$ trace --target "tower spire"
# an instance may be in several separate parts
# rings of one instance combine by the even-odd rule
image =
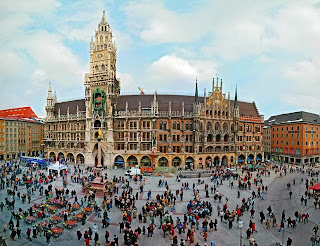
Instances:
[[[196,79],[196,83],[195,96],[194,102],[197,103],[199,102],[198,94],[198,90],[197,77]]]
[[[220,88],[218,86],[219,79],[217,75],[216,85],[216,89]]]
[[[238,107],[237,106],[237,86],[236,84],[235,95],[234,108]]]
[[[106,24],[107,22],[106,21],[105,10],[103,10],[103,13],[102,18],[100,23],[102,24]]]
[[[214,87],[215,87],[214,83],[214,79],[213,77],[212,86],[212,94],[214,91]]]
[[[53,98],[51,86],[51,82],[49,82],[48,95],[49,96],[46,98],[51,99]]]

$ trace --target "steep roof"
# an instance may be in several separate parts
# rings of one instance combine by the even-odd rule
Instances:
[[[57,115],[60,108],[60,113],[61,115],[65,115],[67,114],[67,110],[69,107],[69,113],[72,114],[76,114],[77,112],[77,105],[79,109],[79,111],[85,111],[85,101],[84,99],[80,99],[78,100],[68,101],[64,102],[56,103],[54,107],[54,114]]]
[[[295,112],[284,114],[277,115],[275,116],[271,116],[266,122],[265,120],[265,125],[285,124],[292,123],[305,123],[320,124],[320,119],[319,115],[316,114],[303,111],[297,111],[299,112]]]
[[[187,112],[192,112],[193,110],[194,96],[174,95],[157,95],[156,98],[158,102],[159,111],[169,111],[169,102],[171,102],[171,111],[182,111],[182,102],[184,102],[184,110]],[[139,101],[141,104],[141,108],[151,108],[151,103],[153,100],[154,95],[122,95],[117,99],[116,110],[125,110],[126,102],[128,103],[128,109],[131,110],[138,109],[139,105]],[[203,98],[199,97],[199,102],[203,102]]]
[[[182,111],[182,102],[184,102],[184,108],[186,112],[193,112],[193,105],[195,97],[194,96],[176,95],[158,95],[156,96],[158,103],[159,107],[159,111],[168,111],[169,107],[169,103],[171,100],[171,107],[172,111]],[[141,108],[151,108],[151,103],[153,99],[153,95],[121,95],[117,101],[116,110],[125,110],[126,101],[128,104],[128,109],[138,109],[140,100],[141,104]],[[259,117],[259,113],[257,109],[253,103],[238,101],[239,110],[240,116],[244,116]],[[199,97],[199,102],[204,103],[204,97]],[[234,101],[230,100],[231,107],[234,105]]]
[[[185,112],[193,112],[193,105],[195,98],[194,96],[178,95],[155,95],[158,102],[159,111],[169,111],[169,102],[171,102],[171,111],[182,111],[182,102],[184,102],[184,108]],[[126,101],[128,104],[128,110],[138,110],[140,101],[141,105],[141,109],[150,109],[152,100],[153,102],[154,95],[148,94],[150,95],[120,95],[117,101],[115,110],[120,111],[124,111],[126,107]],[[57,115],[60,108],[60,115],[67,114],[67,108],[69,107],[69,114],[75,114],[77,110],[77,106],[79,107],[79,111],[85,111],[85,100],[83,99],[78,100],[56,103],[55,106],[55,115]],[[259,113],[254,103],[238,101],[239,110],[240,116],[244,116],[259,117]],[[198,99],[200,103],[204,103],[204,97],[199,97]],[[234,103],[233,100],[229,100],[232,107]]]

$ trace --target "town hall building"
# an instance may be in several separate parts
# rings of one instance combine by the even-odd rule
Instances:
[[[50,84],[47,99],[44,136],[45,154],[53,160],[69,159],[68,161],[87,166],[96,166],[98,162],[98,130],[102,130],[102,166],[111,166],[126,167],[138,165],[145,171],[152,171],[153,167],[161,166],[174,167],[187,169],[208,168],[219,165],[231,165],[257,163],[263,161],[264,154],[262,148],[262,132],[264,117],[259,112],[255,102],[249,102],[237,101],[237,89],[233,101],[230,97],[230,93],[223,93],[223,83],[217,79],[212,81],[212,88],[208,93],[204,92],[204,96],[199,96],[196,82],[194,96],[159,94],[145,94],[121,95],[120,79],[116,75],[117,48],[112,39],[112,31],[103,11],[103,15],[96,32],[90,43],[90,72],[85,75],[84,83],[85,87],[84,99],[60,102],[54,97]]]

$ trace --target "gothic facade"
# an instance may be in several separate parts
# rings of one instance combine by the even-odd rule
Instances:
[[[46,155],[52,159],[67,159],[71,162],[92,166],[97,164],[98,129],[102,129],[102,165],[107,166],[114,166],[125,167],[139,165],[144,171],[151,171],[154,166],[172,166],[192,169],[220,165],[255,163],[263,160],[264,155],[261,147],[262,139],[263,115],[260,115],[255,103],[242,102],[237,100],[237,90],[234,101],[230,99],[230,92],[227,97],[223,92],[222,83],[217,80],[212,82],[212,91],[202,97],[198,96],[198,89],[196,84],[195,96],[171,95],[158,95],[155,91],[154,95],[120,95],[120,80],[116,76],[116,46],[112,39],[112,32],[104,13],[96,32],[90,43],[90,73],[85,74],[85,99],[58,103],[49,86],[46,109],[45,132]]]

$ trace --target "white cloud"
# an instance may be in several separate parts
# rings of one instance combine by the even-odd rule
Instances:
[[[314,57],[313,59],[301,61],[290,67],[285,70],[285,76],[291,81],[291,85],[287,87],[287,92],[283,96],[284,100],[289,103],[298,107],[303,110],[311,110],[314,112],[319,112],[320,96],[319,98],[320,84],[320,57]]]
[[[28,51],[35,61],[36,61],[38,68],[44,70],[48,75],[49,73],[49,78],[54,80],[61,85],[75,85],[75,86],[83,81],[84,73],[88,68],[81,64],[80,63],[78,57],[72,53],[72,51],[64,45],[62,40],[59,36],[45,32],[39,32],[31,38],[29,40],[26,44]]]
[[[152,88],[160,88],[166,90],[170,90],[189,91],[193,86],[197,77],[200,84],[209,82],[215,75],[217,71],[218,64],[212,61],[206,60],[187,60],[175,54],[169,54],[171,55],[166,55],[160,58],[156,61],[151,64],[147,72],[149,77],[152,82],[151,84]]]
[[[121,92],[131,92],[138,91],[138,86],[137,81],[133,78],[134,77],[130,74],[125,73],[117,72],[117,77],[121,79],[120,80]]]

